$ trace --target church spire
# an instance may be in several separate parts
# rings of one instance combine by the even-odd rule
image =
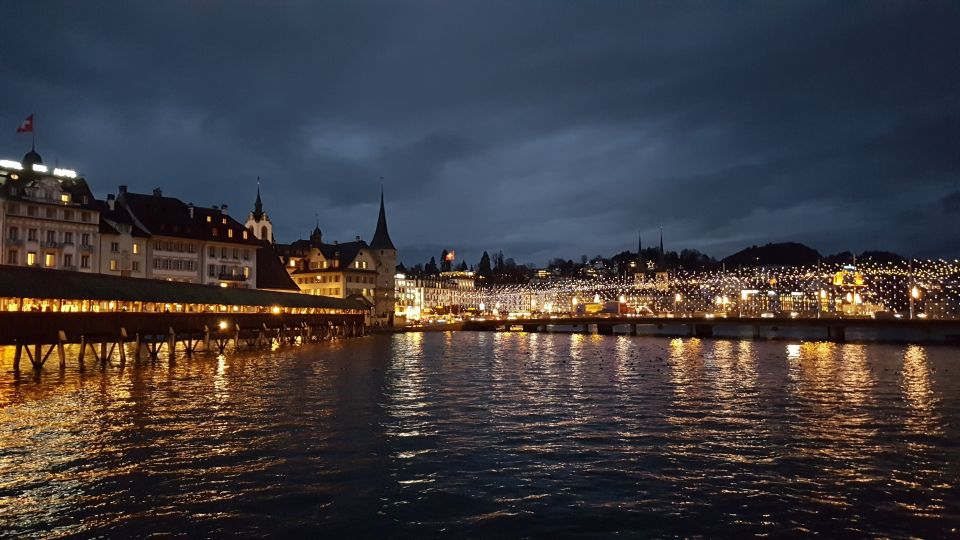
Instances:
[[[638,233],[638,245],[637,260],[637,264],[642,267],[643,263],[643,259],[642,236],[642,231]]]
[[[383,187],[381,185],[381,196],[379,214],[376,229],[369,246],[374,249],[383,249],[396,250],[389,236],[385,214],[384,197]]]
[[[258,175],[257,180],[257,194],[253,214],[255,220],[260,221],[264,215],[260,191],[260,178]]]

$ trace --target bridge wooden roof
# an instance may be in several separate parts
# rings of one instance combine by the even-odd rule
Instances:
[[[294,308],[314,308],[348,310],[368,310],[367,306],[354,300],[302,294],[251,289],[231,288],[148,279],[113,276],[79,272],[0,265],[0,297],[110,301],[135,301],[168,303],[253,306],[276,306]]]

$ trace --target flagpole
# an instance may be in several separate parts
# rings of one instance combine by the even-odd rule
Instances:
[[[35,141],[36,127],[35,129],[36,121],[36,117],[35,113],[31,113],[31,126],[32,146],[31,151],[35,151]]]

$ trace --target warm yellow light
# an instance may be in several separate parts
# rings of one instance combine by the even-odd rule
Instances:
[[[626,299],[625,295],[620,295],[619,298],[619,302],[622,303],[626,303]]]
[[[220,285],[220,287],[224,288],[228,287],[228,284],[224,282],[221,282]]]
[[[571,302],[573,306],[577,306],[579,302],[578,298],[575,295],[571,300]]]
[[[917,300],[920,296],[920,291],[918,287],[914,286],[911,291],[911,297]]]
[[[821,289],[819,294],[821,299],[825,299],[827,296],[827,294],[826,290]]]
[[[223,320],[218,323],[218,326],[220,330],[225,330],[227,329],[229,325],[227,321]]]
[[[680,302],[682,298],[681,294],[679,293],[678,292],[675,296],[675,300],[676,302]]]
[[[281,308],[277,306],[273,306],[271,310],[273,314],[278,314],[281,312]]]

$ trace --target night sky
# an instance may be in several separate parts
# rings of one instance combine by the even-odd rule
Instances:
[[[20,159],[31,139],[14,131],[26,115],[36,112],[37,148],[47,162],[79,170],[100,198],[125,184],[142,193],[161,186],[165,193],[199,205],[230,204],[230,214],[244,222],[255,196],[257,175],[262,177],[263,200],[281,243],[307,236],[318,218],[326,240],[371,239],[383,176],[390,232],[408,266],[448,248],[475,264],[483,250],[501,250],[521,263],[636,250],[638,230],[652,246],[662,224],[667,249],[696,248],[720,258],[750,244],[798,240],[825,253],[881,248],[915,256],[958,257],[960,245],[960,2],[928,2],[518,2],[502,2],[128,2],[3,2],[0,36],[0,157]]]

